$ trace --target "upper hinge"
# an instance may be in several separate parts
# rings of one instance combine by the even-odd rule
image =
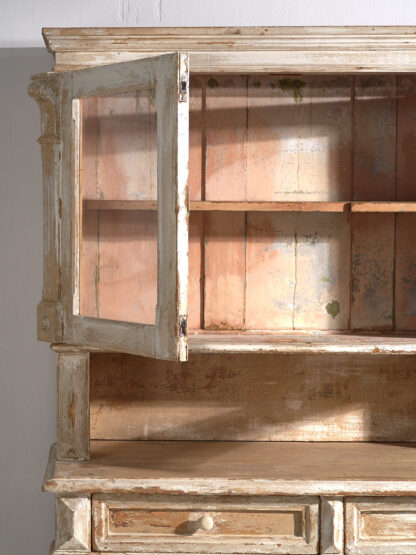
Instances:
[[[189,65],[188,61],[189,59],[188,55],[181,55],[181,58],[179,72],[180,73],[179,80],[179,102],[188,102],[189,84]]]

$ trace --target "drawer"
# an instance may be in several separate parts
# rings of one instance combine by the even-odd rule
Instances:
[[[318,517],[319,499],[315,497],[248,497],[178,496],[94,495],[93,500],[93,548],[98,551],[125,552],[232,553],[314,554],[318,553]]]
[[[352,555],[371,555],[381,554],[385,555],[398,554],[416,554],[416,497],[355,497],[346,499],[345,506],[345,513],[346,553]]]

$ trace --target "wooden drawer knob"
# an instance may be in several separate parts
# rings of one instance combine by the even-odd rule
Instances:
[[[205,531],[209,531],[213,529],[214,523],[213,518],[208,515],[204,515],[200,520],[200,528]]]

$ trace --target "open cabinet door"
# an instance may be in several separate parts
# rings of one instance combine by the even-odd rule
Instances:
[[[63,131],[61,248],[62,252],[62,296],[64,315],[63,340],[68,343],[170,360],[187,360],[188,212],[188,129],[189,113],[188,58],[186,54],[173,53],[166,55],[65,73],[63,77],[61,113]]]

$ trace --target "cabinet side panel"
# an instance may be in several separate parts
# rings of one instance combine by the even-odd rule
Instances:
[[[415,407],[416,370],[412,356],[343,355],[341,364],[337,355],[196,355],[192,353],[186,365],[117,354],[91,354],[91,435],[92,439],[159,440],[254,440],[269,441],[416,441]]]

